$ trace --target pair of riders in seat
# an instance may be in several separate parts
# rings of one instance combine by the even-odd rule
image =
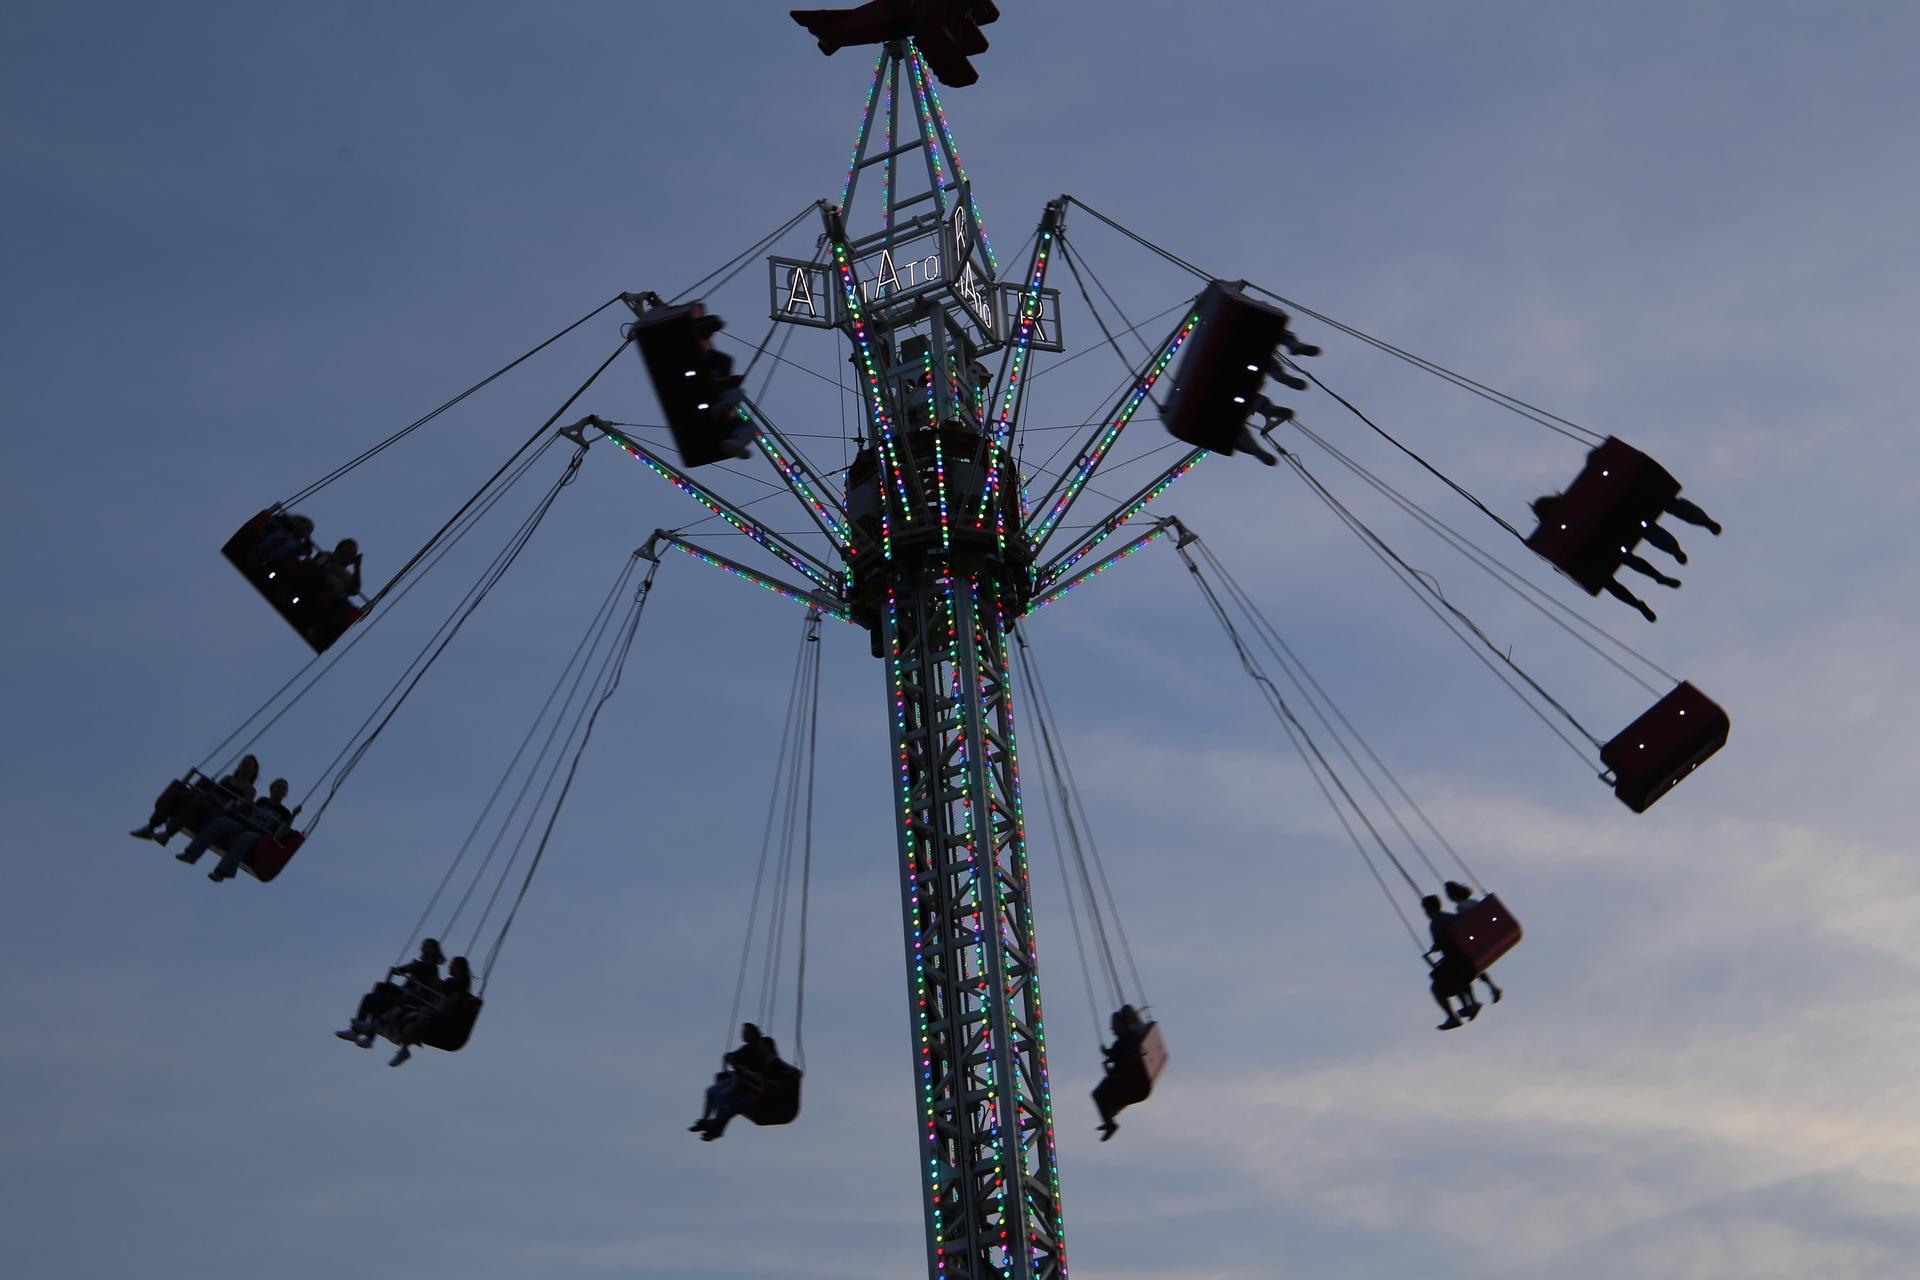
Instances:
[[[413,1044],[436,1042],[445,1033],[464,1043],[464,1032],[456,1031],[453,1024],[474,1012],[471,969],[466,957],[458,956],[447,962],[436,938],[423,939],[417,959],[389,969],[388,980],[378,983],[364,996],[348,1027],[335,1033],[337,1037],[368,1049],[379,1035],[401,1046],[388,1065],[399,1066],[410,1058]],[[440,974],[441,963],[448,963],[445,977]]]
[[[1486,973],[1478,971],[1460,947],[1453,931],[1454,922],[1480,901],[1467,885],[1448,880],[1444,887],[1447,898],[1456,906],[1453,914],[1443,910],[1440,895],[1428,895],[1422,898],[1422,906],[1430,922],[1431,945],[1426,954],[1431,964],[1430,991],[1448,1019],[1436,1029],[1445,1030],[1458,1028],[1463,1022],[1477,1017],[1483,1007],[1471,990],[1476,979],[1486,984],[1494,1004],[1502,998],[1503,992]]]
[[[146,824],[128,833],[135,838],[152,840],[163,846],[181,829],[195,833],[186,849],[175,856],[178,861],[194,864],[209,847],[218,848],[224,855],[208,879],[218,882],[233,878],[260,840],[284,835],[301,809],[284,806],[290,784],[283,778],[273,779],[264,798],[255,796],[260,768],[256,756],[244,756],[233,773],[216,781],[203,779],[195,786],[171,785],[158,797]]]

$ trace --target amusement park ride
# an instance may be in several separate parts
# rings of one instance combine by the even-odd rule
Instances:
[[[1660,516],[1716,527],[1653,459],[1252,285],[1208,278],[1088,434],[1074,459],[1034,497],[1020,463],[1026,393],[1036,354],[1063,352],[1055,260],[1071,262],[1066,223],[1079,210],[1185,267],[1182,261],[1067,195],[1046,204],[1021,273],[1003,280],[934,82],[970,84],[992,3],[879,0],[853,10],[794,13],[825,49],[880,44],[840,197],[802,212],[763,246],[814,213],[821,229],[814,256],[767,258],[773,324],[839,333],[850,345],[863,422],[849,467],[823,474],[745,391],[703,300],[621,294],[634,316],[622,335],[644,361],[674,445],[671,457],[633,427],[591,415],[559,427],[583,385],[381,589],[360,593],[357,545],[315,550],[312,525],[290,508],[399,439],[392,436],[319,483],[251,519],[227,544],[226,555],[321,656],[343,635],[364,633],[555,442],[574,447],[565,473],[329,770],[331,787],[300,830],[293,813],[251,802],[254,769],[212,770],[240,732],[162,797],[146,835],[186,830],[262,881],[286,867],[367,747],[507,568],[594,443],[608,440],[770,555],[781,569],[765,572],[662,529],[627,563],[551,701],[560,708],[486,859],[466,894],[507,904],[473,989],[438,978],[437,952],[381,986],[344,1038],[459,1049],[474,1025],[486,976],[545,847],[596,715],[613,691],[664,550],[677,550],[805,606],[814,655],[822,616],[864,627],[884,670],[928,1272],[937,1280],[1054,1280],[1068,1271],[1014,719],[1037,705],[1017,623],[1155,541],[1172,541],[1236,652],[1362,852],[1380,851],[1417,895],[1419,886],[1345,780],[1358,774],[1379,806],[1376,771],[1411,805],[1370,749],[1371,772],[1347,748],[1358,736],[1319,691],[1288,701],[1253,652],[1260,643],[1294,676],[1278,637],[1198,538],[1175,518],[1136,522],[1154,500],[1211,454],[1287,462],[1418,596],[1420,577],[1273,438],[1295,415],[1261,394],[1267,384],[1327,389],[1301,362],[1320,352],[1293,332],[1292,314],[1406,360],[1592,448],[1585,467],[1529,534],[1480,509],[1593,596],[1605,591],[1650,612],[1613,580],[1642,542],[1678,554]],[[1589,733],[1449,602],[1422,600],[1544,719],[1557,712],[1593,744],[1619,799],[1641,812],[1726,741],[1726,714],[1684,681],[1606,742]],[[1470,986],[1520,935],[1500,901],[1454,884],[1461,912],[1433,915],[1434,994],[1454,1026],[1479,1010]],[[1090,523],[1067,523],[1140,410],[1153,407],[1180,447],[1171,465]],[[691,473],[712,463],[762,456],[813,528],[817,551],[716,494]],[[1145,1098],[1165,1056],[1158,1025],[1117,1015],[1101,1115]],[[791,1071],[789,1108],[762,1082],[732,1109],[764,1124],[794,1119],[800,1074]],[[1428,526],[1467,556],[1485,555],[1447,525]],[[1350,764],[1340,772],[1319,744],[1331,739]],[[1639,656],[1571,613],[1574,625]],[[1060,779],[1049,735],[1042,764]]]

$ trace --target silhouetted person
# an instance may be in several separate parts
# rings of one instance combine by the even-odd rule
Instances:
[[[1112,1044],[1102,1048],[1103,1061],[1107,1074],[1092,1093],[1100,1118],[1101,1141],[1108,1141],[1118,1129],[1114,1116],[1128,1104],[1117,1096],[1121,1092],[1114,1076],[1126,1065],[1136,1060],[1147,1031],[1147,1023],[1131,1004],[1124,1005],[1111,1016],[1110,1028],[1115,1038]]]
[[[689,1127],[689,1131],[701,1133],[703,1141],[714,1141],[721,1137],[728,1122],[748,1106],[756,1096],[766,1090],[770,1075],[782,1064],[774,1040],[763,1034],[755,1024],[745,1023],[741,1027],[742,1045],[724,1055],[724,1068],[707,1089],[703,1116]]]
[[[463,1011],[463,1006],[472,999],[472,977],[468,958],[460,955],[449,961],[445,978],[434,984],[412,985],[404,992],[406,1003],[390,1009],[380,1017],[380,1032],[400,1045],[388,1065],[395,1068],[410,1059],[412,1044],[434,1042],[436,1035],[442,1035]]]
[[[1430,991],[1447,1017],[1436,1029],[1454,1029],[1462,1025],[1461,1014],[1470,1019],[1476,1017],[1481,1008],[1472,995],[1471,986],[1475,976],[1471,965],[1459,951],[1451,931],[1451,921],[1443,909],[1439,895],[1426,895],[1420,902],[1429,919],[1432,944],[1427,953],[1429,957],[1437,957],[1431,968]],[[1452,1004],[1456,999],[1461,1005],[1457,1014]]]
[[[152,840],[164,846],[183,827],[198,830],[218,815],[223,809],[236,805],[244,806],[253,800],[260,766],[256,757],[247,754],[241,760],[233,773],[207,786],[170,788],[157,799],[151,815],[144,826],[128,833],[133,837]]]
[[[210,846],[219,846],[223,851],[222,859],[208,877],[217,882],[233,878],[241,864],[261,839],[281,834],[290,826],[299,809],[289,811],[283,803],[290,786],[283,778],[272,780],[268,796],[255,799],[250,806],[237,805],[205,825],[176,860],[191,864]]]
[[[1470,887],[1459,882],[1447,881],[1444,886],[1445,895],[1453,903],[1455,916],[1465,914],[1469,909],[1478,904],[1481,899],[1475,895]],[[1483,971],[1476,976],[1489,988],[1492,1002],[1496,1003],[1501,1000],[1503,992],[1487,973]]]
[[[376,984],[362,999],[348,1029],[335,1032],[337,1037],[354,1042],[361,1048],[370,1048],[377,1031],[377,1024],[386,1013],[415,997],[438,993],[443,988],[439,970],[445,955],[435,938],[422,939],[418,957],[414,960],[389,969],[388,980]],[[402,980],[400,984],[393,982],[394,977]]]

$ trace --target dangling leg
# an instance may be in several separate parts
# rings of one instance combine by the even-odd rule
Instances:
[[[1641,600],[1616,581],[1610,580],[1603,584],[1603,589],[1615,598],[1635,608],[1651,623],[1658,621],[1655,613]]]
[[[1723,527],[1711,518],[1698,506],[1685,498],[1675,497],[1665,507],[1665,512],[1685,522],[1706,528],[1714,536],[1720,536]]]
[[[233,878],[247,855],[262,837],[259,832],[248,830],[232,836],[227,843],[227,851],[214,871],[209,873],[209,879],[218,882]]]
[[[1431,994],[1446,1015],[1446,1021],[1439,1025],[1436,1029],[1445,1030],[1459,1028],[1463,1023],[1455,1011],[1448,996],[1435,984],[1430,987]]]
[[[1492,1003],[1498,1003],[1501,999],[1503,994],[1501,989],[1491,978],[1489,974],[1483,973],[1478,977],[1487,987],[1490,993]]]
[[[1671,588],[1678,588],[1682,585],[1680,580],[1660,573],[1650,562],[1634,554],[1628,554],[1623,557],[1622,566],[1652,578],[1661,585]]]
[[[1683,566],[1687,563],[1687,558],[1678,541],[1669,531],[1652,521],[1642,521],[1643,537],[1648,544],[1666,553]]]

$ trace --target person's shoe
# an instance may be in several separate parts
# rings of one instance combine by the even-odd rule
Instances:
[[[1483,1007],[1478,1003],[1474,1003],[1463,1007],[1462,1012],[1468,1021],[1475,1020]]]
[[[184,863],[191,864],[197,860],[197,856],[184,851],[174,856],[176,861]]]
[[[373,1045],[375,1037],[371,1032],[360,1034],[356,1039],[355,1043],[362,1049],[370,1049]]]
[[[1099,1128],[1102,1142],[1108,1141],[1117,1131],[1119,1126],[1114,1122],[1110,1121],[1102,1124]]]
[[[402,1046],[400,1049],[389,1062],[389,1067],[398,1067],[410,1059],[411,1055],[409,1046]]]
[[[1689,562],[1684,550],[1676,550],[1672,552],[1673,559],[1680,565],[1684,566]]]
[[[164,832],[158,835],[149,837],[154,840],[154,842],[162,847],[166,847],[173,833],[169,832]]]
[[[1448,1020],[1438,1025],[1436,1029],[1444,1031],[1445,1030],[1455,1029],[1465,1024],[1456,1016],[1450,1016]]]
[[[351,1029],[344,1029],[335,1031],[336,1038],[359,1044],[361,1038],[359,1032]]]
[[[687,1128],[689,1132],[703,1133],[707,1131],[707,1123],[704,1119],[696,1120],[696,1121]]]
[[[719,1139],[723,1134],[710,1128],[703,1128],[701,1131],[702,1140],[706,1142],[711,1142]]]
[[[151,827],[144,827],[129,832],[130,836],[137,839],[148,840],[153,840],[157,838]]]
[[[1643,603],[1636,605],[1639,611],[1649,623],[1657,623],[1657,616],[1654,611]]]
[[[1663,586],[1676,589],[1683,585],[1680,579],[1664,576],[1656,577],[1656,581]]]
[[[1502,989],[1494,988],[1491,994],[1491,1002],[1498,1003],[1502,998],[1503,993]]]
[[[1706,526],[1711,535],[1717,537],[1721,535],[1722,531],[1722,526],[1717,522],[1709,521]]]

